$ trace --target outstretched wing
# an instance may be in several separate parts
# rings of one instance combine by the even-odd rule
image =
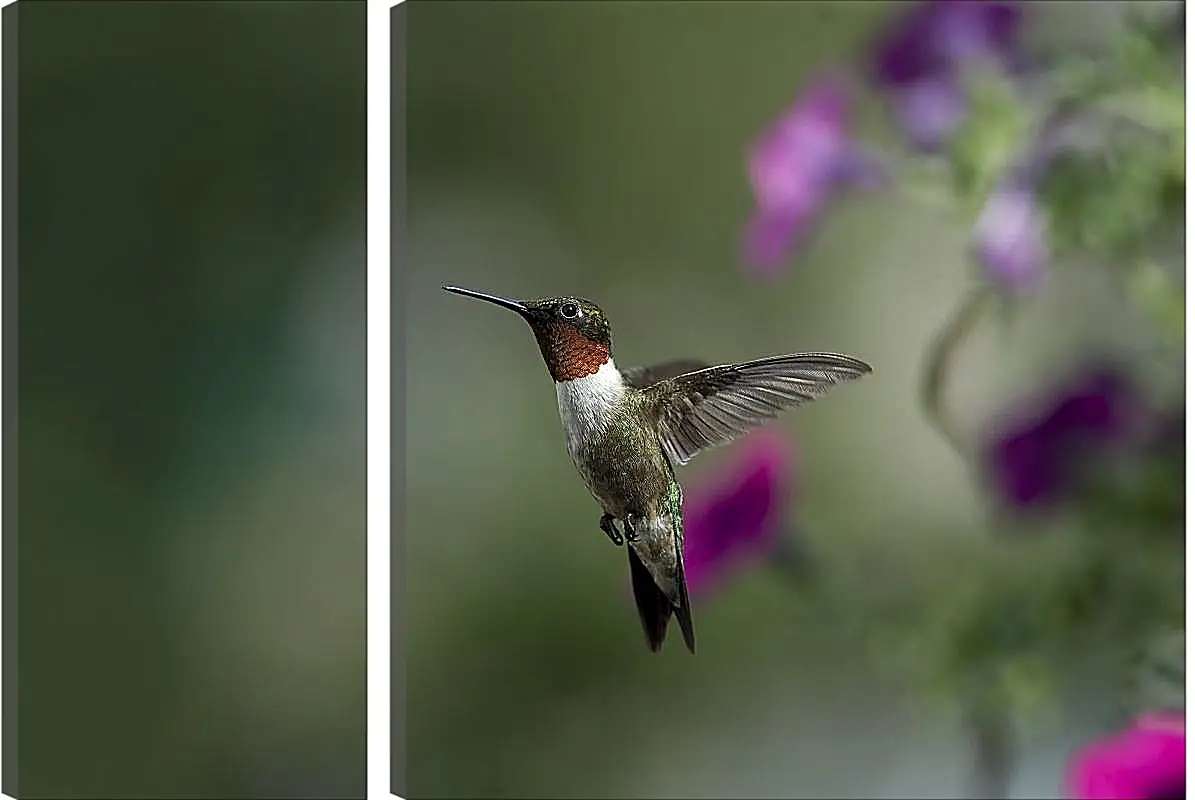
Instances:
[[[665,451],[675,464],[683,464],[703,450],[726,444],[773,419],[787,409],[810,402],[828,392],[834,385],[870,373],[872,367],[858,359],[831,353],[801,353],[766,358],[740,364],[717,366],[683,374],[650,386],[645,391],[658,416],[658,432]]]
[[[707,368],[708,363],[692,359],[680,359],[647,366],[633,367],[621,370],[625,382],[635,388],[644,389],[658,382],[684,374]]]

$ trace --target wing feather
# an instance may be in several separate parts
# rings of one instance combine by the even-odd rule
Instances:
[[[633,367],[621,370],[625,382],[635,388],[643,389],[661,381],[684,374],[704,369],[710,366],[708,363],[693,359],[679,359],[653,365]]]
[[[657,413],[660,440],[668,456],[677,464],[684,464],[703,450],[726,444],[773,419],[786,410],[815,400],[840,383],[872,372],[870,365],[852,357],[830,353],[801,353],[771,357],[741,364],[715,366],[669,375],[668,371],[696,363],[681,361],[625,372],[643,383],[637,384],[628,377],[628,383],[643,389]]]

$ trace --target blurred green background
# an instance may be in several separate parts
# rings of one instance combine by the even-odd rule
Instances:
[[[365,762],[365,4],[361,2],[24,2],[4,12],[19,28],[18,120],[19,328],[19,698],[5,710],[18,716],[19,775],[12,775],[22,797],[363,797]]]
[[[752,205],[744,166],[746,146],[824,64],[856,64],[894,4],[856,2],[662,3],[408,2],[408,258],[406,318],[407,797],[957,797],[966,789],[971,747],[952,708],[928,705],[876,658],[866,619],[875,609],[967,579],[967,570],[991,557],[981,491],[917,406],[919,371],[928,344],[973,279],[965,223],[884,194],[842,203],[788,273],[774,285],[754,281],[738,266],[739,237]],[[796,588],[762,567],[695,605],[699,657],[685,653],[675,631],[658,658],[648,655],[627,590],[626,563],[596,528],[598,510],[568,462],[551,383],[525,324],[501,310],[442,293],[444,282],[522,298],[575,293],[601,303],[611,320],[620,365],[685,356],[730,361],[801,349],[839,350],[871,361],[875,375],[779,422],[799,445],[803,466],[794,506],[819,563],[817,585]],[[1088,351],[1134,352],[1145,345],[1112,287],[1090,272],[1055,276],[1006,334],[993,325],[969,345],[948,393],[953,410],[972,430]],[[1024,731],[1026,747],[1013,787],[1019,797],[1056,797],[1067,748],[1084,735],[1084,719],[1067,717]],[[1028,37],[1055,45],[1099,39],[1113,29],[1124,6],[1111,3],[1030,4]],[[731,448],[700,457],[681,474],[685,483],[734,457]],[[883,143],[880,109],[873,102],[860,112],[864,131]]]

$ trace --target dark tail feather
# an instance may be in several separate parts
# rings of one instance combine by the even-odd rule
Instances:
[[[684,573],[683,556],[678,553],[678,603],[674,610],[686,645],[691,654],[695,654],[695,641],[686,579]]]
[[[628,545],[627,549],[629,558],[633,592],[648,645],[652,652],[658,652],[665,638],[669,622],[675,611],[687,648],[694,653],[694,638],[687,591],[682,568],[679,575],[679,603],[675,606],[657,585],[650,572],[637,555],[633,547]]]
[[[651,652],[659,652],[666,635],[669,621],[673,611],[672,605],[665,594],[658,588],[650,572],[637,555],[633,547],[628,544],[626,548],[628,552],[633,592],[643,628]]]

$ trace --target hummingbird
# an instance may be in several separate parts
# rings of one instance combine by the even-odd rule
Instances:
[[[804,352],[715,366],[689,358],[647,366],[619,369],[613,360],[610,322],[600,307],[585,298],[567,296],[521,301],[446,285],[443,290],[497,305],[519,314],[531,328],[556,389],[559,412],[571,461],[602,511],[598,526],[616,547],[626,543],[634,598],[648,647],[653,654],[661,649],[671,618],[675,615],[688,651],[695,654],[694,632],[683,562],[682,492],[674,470],[701,452],[731,442],[792,408],[817,399],[837,384],[872,372],[868,363],[835,353]]]

